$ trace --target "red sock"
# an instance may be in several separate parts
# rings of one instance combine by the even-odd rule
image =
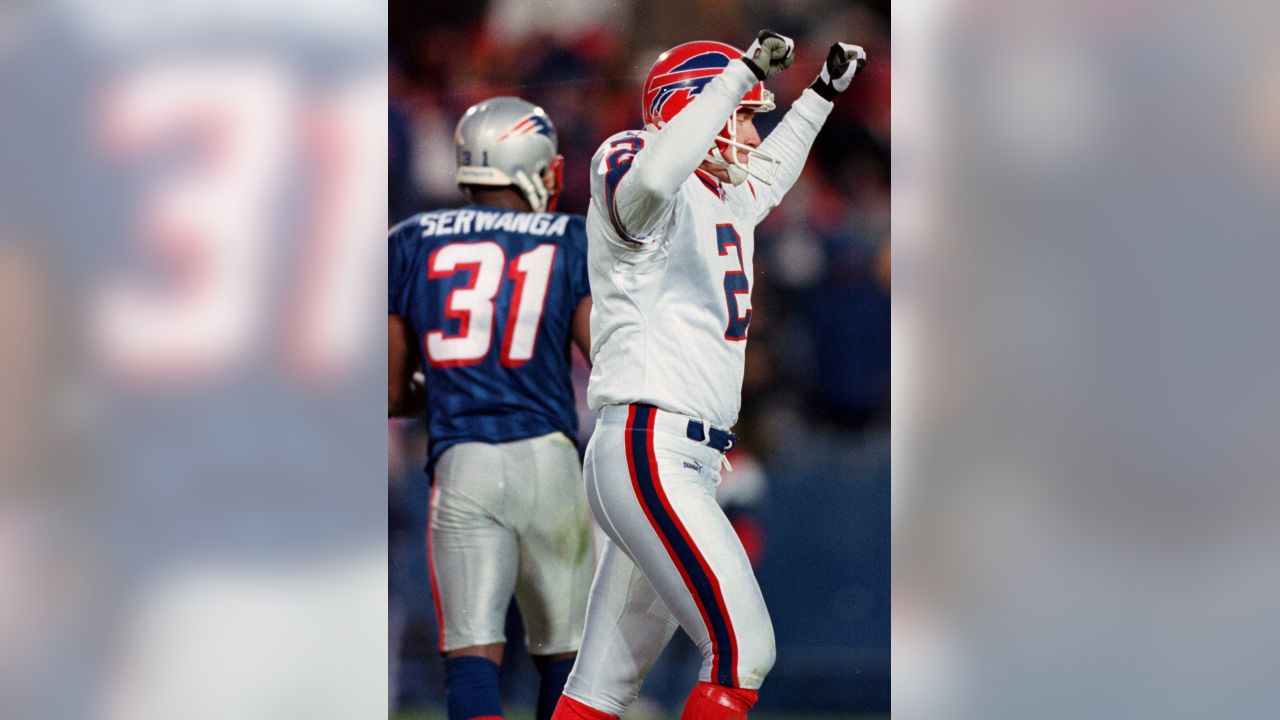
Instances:
[[[618,720],[617,716],[595,709],[566,695],[561,695],[560,699],[552,716],[552,720]]]
[[[748,710],[755,704],[758,694],[755,690],[732,688],[699,681],[695,686],[688,697],[681,716],[681,720],[744,720],[747,716]]]

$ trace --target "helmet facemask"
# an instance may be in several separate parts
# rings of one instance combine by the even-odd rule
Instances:
[[[767,185],[771,185],[775,178],[780,167],[780,160],[738,141],[737,136],[738,121],[736,116],[740,110],[747,109],[756,112],[769,112],[775,108],[772,93],[764,88],[760,101],[747,101],[735,108],[724,128],[715,139],[715,143],[708,153],[707,161],[723,169],[728,173],[731,184],[735,186],[741,185],[750,176]],[[747,154],[747,161],[743,163],[738,161],[738,150]]]
[[[532,175],[518,169],[515,173],[511,183],[527,201],[534,212],[551,212],[555,210],[563,185],[563,156],[556,154],[549,166]],[[548,173],[552,176],[549,181],[546,177]]]

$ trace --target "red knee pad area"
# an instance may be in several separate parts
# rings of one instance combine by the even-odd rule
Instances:
[[[758,693],[754,690],[731,688],[704,682],[698,682],[690,694],[681,716],[681,720],[734,720],[745,719],[749,710],[757,701]]]
[[[562,695],[556,707],[551,720],[619,720],[616,716],[597,710],[566,695]]]

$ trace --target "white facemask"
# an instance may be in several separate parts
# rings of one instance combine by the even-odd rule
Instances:
[[[707,160],[713,164],[726,170],[729,175],[730,182],[735,186],[741,185],[750,176],[767,185],[772,184],[780,167],[780,160],[737,141],[737,109],[726,124],[730,136],[717,135],[717,143],[708,153]],[[737,150],[745,151],[748,159],[745,164],[739,162]],[[728,157],[721,151],[720,142],[729,147]]]

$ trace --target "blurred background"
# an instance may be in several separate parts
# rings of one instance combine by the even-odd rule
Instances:
[[[296,717],[339,720],[383,714],[386,658],[385,338],[378,300],[385,284],[386,11],[339,2],[318,9],[295,2],[240,4],[146,0],[109,3],[16,1],[0,7],[0,350],[0,718],[134,720]]]
[[[1277,665],[1277,471],[1278,349],[1280,186],[1280,6],[1273,2],[1003,2],[999,0],[902,0],[894,3],[894,686],[893,711],[897,719],[1275,717],[1280,711],[1280,685],[1257,672]]]
[[[720,497],[752,556],[776,629],[779,657],[756,706],[761,714],[857,717],[887,713],[889,706],[890,37],[888,1],[793,0],[777,2],[563,0],[549,4],[516,0],[430,5],[414,0],[390,0],[389,220],[394,223],[414,213],[466,203],[454,180],[453,126],[468,106],[491,96],[516,95],[543,106],[556,125],[566,170],[560,211],[585,214],[589,199],[588,162],[603,139],[621,130],[640,128],[641,83],[656,56],[671,46],[694,39],[716,39],[744,48],[763,27],[794,37],[798,47],[794,67],[769,83],[779,108],[755,119],[764,136],[817,74],[829,44],[838,40],[864,45],[870,62],[839,101],[815,143],[805,171],[782,205],[758,227],[752,325],[737,448]],[[442,712],[443,685],[425,558],[427,481],[422,470],[426,442],[420,422],[390,423],[390,701],[404,719]],[[678,632],[627,717],[675,717],[696,678],[699,657],[691,642]],[[523,648],[517,614],[513,608],[504,678],[507,708],[516,712],[533,707],[537,679]],[[586,364],[579,356],[575,370],[584,444],[595,422],[585,404]]]
[[[391,433],[392,514],[387,509],[382,288],[387,224],[414,210],[454,203],[449,128],[466,104],[495,92],[527,94],[551,111],[574,165],[606,134],[638,123],[636,86],[656,52],[695,34],[743,45],[762,24],[798,37],[802,57],[774,86],[784,107],[816,71],[824,44],[838,38],[867,44],[873,62],[833,116],[802,184],[764,226],[743,429],[757,465],[737,460],[735,508],[778,622],[780,656],[762,701],[844,716],[884,705],[887,481],[884,386],[874,381],[880,303],[886,186],[874,167],[887,148],[888,50],[885,7],[806,2],[476,3],[174,0],[15,0],[0,7],[0,718],[72,720],[346,720],[385,716],[389,698],[408,708],[433,707],[440,696],[421,558],[424,503],[412,428]],[[893,712],[898,719],[1269,718],[1280,716],[1276,484],[1280,283],[1280,7],[1276,3],[897,0],[893,8]],[[532,704],[519,666],[510,675],[513,708]],[[565,77],[534,71],[555,55]],[[582,210],[581,186],[566,207]]]

